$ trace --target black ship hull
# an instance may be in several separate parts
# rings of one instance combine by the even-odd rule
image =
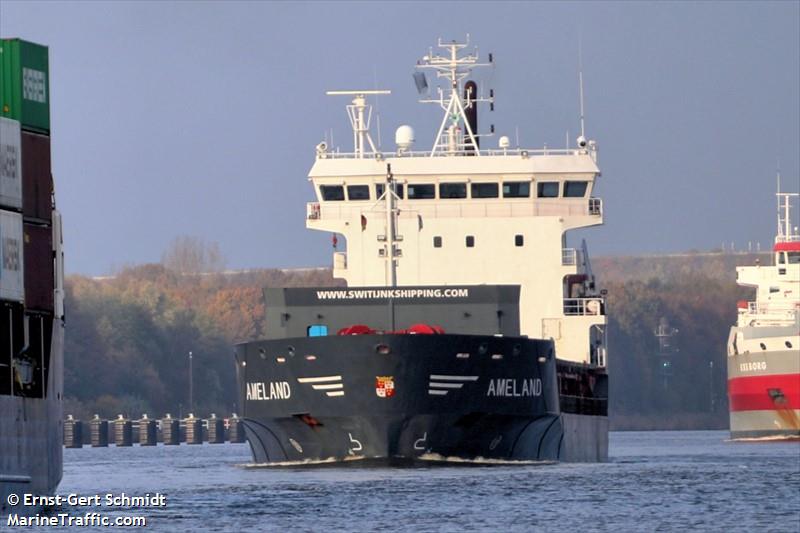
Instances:
[[[360,460],[396,462],[440,459],[524,461],[605,460],[607,456],[606,375],[603,371],[583,365],[565,365],[555,359],[552,341],[503,336],[457,335],[366,334],[360,335],[291,338],[253,342],[237,345],[237,371],[246,433],[256,463],[294,463]]]

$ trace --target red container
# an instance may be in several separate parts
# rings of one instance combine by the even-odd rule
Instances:
[[[23,228],[24,234],[25,305],[27,309],[52,312],[54,308],[54,260],[52,242],[52,227],[25,223]]]
[[[50,223],[52,216],[52,201],[53,183],[51,169],[50,139],[48,136],[29,132],[22,130],[21,135],[23,216],[26,220],[30,220]]]

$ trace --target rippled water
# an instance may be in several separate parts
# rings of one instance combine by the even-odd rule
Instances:
[[[167,495],[167,507],[155,509],[99,509],[105,515],[144,515],[148,521],[147,531],[303,530],[346,530],[411,529],[420,531],[504,530],[575,530],[651,531],[655,530],[800,531],[800,442],[734,443],[726,441],[728,432],[620,432],[610,434],[610,463],[496,466],[435,465],[409,468],[365,468],[357,465],[308,468],[245,468],[251,457],[247,445],[213,445],[146,448],[121,448],[65,450],[65,474],[58,494],[128,493],[135,496],[159,491]],[[62,507],[62,512],[79,515],[87,509]]]

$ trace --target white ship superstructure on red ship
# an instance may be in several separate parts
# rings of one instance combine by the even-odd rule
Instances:
[[[730,405],[730,429],[732,438],[752,438],[777,436],[800,437],[800,235],[790,222],[791,200],[797,193],[778,193],[779,203],[778,231],[773,249],[774,264],[770,266],[757,265],[737,268],[737,284],[757,288],[755,301],[739,301],[737,325],[731,328],[728,344],[728,390]]]

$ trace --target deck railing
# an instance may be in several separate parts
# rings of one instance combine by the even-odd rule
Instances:
[[[773,302],[768,305],[764,304],[759,305],[757,301],[748,301],[746,307],[740,304],[739,311],[739,324],[754,324],[784,326],[794,324],[800,311],[800,303],[788,301],[784,303]]]
[[[598,198],[584,199],[567,199],[537,200],[524,202],[492,200],[488,201],[470,200],[457,201],[453,200],[405,200],[398,202],[401,218],[415,218],[419,216],[433,218],[472,218],[554,216],[602,216],[602,200]],[[307,220],[335,220],[348,219],[362,215],[369,217],[370,212],[376,215],[384,213],[383,202],[366,201],[354,203],[325,202],[321,204],[317,202],[307,203]]]
[[[592,297],[590,298],[569,298],[563,300],[563,308],[565,316],[600,316],[605,315],[605,300],[601,297]]]
[[[602,215],[602,199],[593,197],[589,199],[589,214],[591,215],[598,216]]]
[[[572,266],[577,264],[577,250],[573,248],[569,248],[565,249],[562,249],[562,266]]]
[[[544,156],[568,156],[589,155],[593,157],[597,154],[595,150],[563,148],[557,149],[546,148],[536,149],[517,148],[513,149],[483,149],[479,151],[481,156],[515,156],[524,158]],[[317,153],[318,159],[360,159],[383,160],[396,157],[407,158],[416,158],[431,157],[431,152],[426,150],[413,150],[400,153],[394,152],[366,152],[362,155],[355,152],[327,151]],[[433,154],[433,157],[475,157],[474,151],[462,150],[458,151],[438,150]]]

